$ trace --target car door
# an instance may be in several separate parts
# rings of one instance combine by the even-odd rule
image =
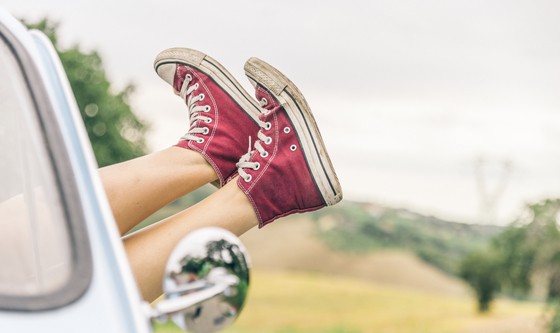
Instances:
[[[46,37],[39,32],[30,32],[8,13],[0,7],[0,332],[68,332],[141,333],[150,331],[150,324],[143,312],[144,306],[133,278],[96,170],[96,164],[72,94],[56,52]]]

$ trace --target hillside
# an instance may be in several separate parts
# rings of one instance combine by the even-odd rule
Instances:
[[[496,226],[467,224],[447,221],[431,216],[426,216],[406,210],[385,207],[370,203],[343,202],[339,205],[322,210],[311,215],[316,222],[317,228],[317,236],[321,239],[331,248],[338,251],[361,253],[381,249],[398,249],[410,251],[423,260],[450,274],[456,274],[458,264],[463,257],[470,252],[486,245],[491,238],[500,232],[503,228]]]
[[[253,229],[241,237],[249,252],[253,268],[262,271],[292,271],[320,273],[337,276],[355,278],[365,281],[434,293],[453,295],[466,295],[468,291],[461,281],[444,273],[419,259],[410,252],[394,250],[384,250],[365,253],[353,253],[337,251],[329,247],[316,236],[316,227],[314,222],[304,215],[284,219],[261,229]]]

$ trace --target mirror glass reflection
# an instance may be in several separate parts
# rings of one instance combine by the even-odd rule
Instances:
[[[249,284],[249,264],[245,248],[236,236],[220,228],[202,228],[190,234],[180,242],[170,258],[166,269],[163,287],[166,299],[171,300],[179,298],[188,299],[193,303],[186,308],[171,315],[171,319],[182,329],[198,333],[209,333],[218,331],[230,325],[235,321],[243,306],[246,297]]]

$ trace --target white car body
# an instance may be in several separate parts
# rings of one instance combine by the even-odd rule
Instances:
[[[0,199],[0,332],[19,332],[142,333],[151,331],[150,320],[129,266],[122,243],[100,181],[91,147],[73,95],[59,59],[50,41],[41,33],[28,30],[6,11],[0,7],[0,78],[4,83],[0,88],[0,126],[0,140],[15,140],[10,133],[16,133],[9,123],[12,119],[24,129],[31,128],[30,134],[17,129],[24,143],[0,145],[0,153],[5,154],[0,165],[0,173],[8,169],[17,176],[6,176],[25,185],[27,173],[32,173],[41,165],[25,162],[27,154],[18,150],[29,147],[46,154],[41,160],[46,166],[39,176],[32,176],[40,180],[44,176],[53,180],[45,182],[55,186],[32,187],[31,192],[40,191],[42,195],[35,195],[32,200],[41,200],[46,193],[50,204],[47,210],[58,210],[63,220],[70,254],[63,254],[59,265],[54,265],[44,272],[32,265],[43,265],[41,247],[28,243],[34,249],[26,249],[25,242],[15,241],[10,234],[15,220],[6,211],[5,205],[8,189]],[[36,257],[30,263],[31,274],[29,288],[15,291],[27,282],[15,283],[10,263],[11,249],[19,253],[24,252]],[[26,222],[34,233],[30,239],[42,238],[33,223],[41,223],[41,203],[28,203],[28,195],[24,203]],[[9,89],[19,83],[29,91],[20,91],[22,96],[31,98],[30,107],[20,109],[12,107],[18,101],[8,101],[15,96]],[[61,275],[63,282],[43,292],[40,285],[48,284],[48,273],[64,264],[68,272]],[[11,180],[0,177],[0,185],[6,189]],[[12,160],[22,164],[15,166],[8,165]],[[16,149],[23,157],[14,158]],[[29,158],[36,158],[34,152]]]

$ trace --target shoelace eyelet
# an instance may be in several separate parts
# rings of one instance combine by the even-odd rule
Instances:
[[[205,112],[210,112],[211,108],[209,105],[206,105],[204,111]]]
[[[289,127],[285,127],[283,130],[285,134],[286,132],[286,134],[290,133],[291,129]]]
[[[205,97],[205,96],[202,92],[199,96],[200,100],[199,98],[199,101],[203,101]]]
[[[206,135],[208,134],[210,130],[209,129],[208,127],[204,127],[203,130],[203,134]]]
[[[192,75],[190,74],[186,74],[185,78],[189,81],[192,81]]]
[[[265,130],[270,130],[272,126],[270,122],[266,122],[265,127],[264,126]]]
[[[252,179],[252,175],[248,174],[246,178],[245,177],[243,178],[246,183],[247,181],[247,183],[251,181]]]
[[[208,118],[204,121],[209,124],[210,123],[212,122],[212,118]]]
[[[199,138],[195,141],[198,141],[196,142],[200,144],[204,143],[205,139],[204,141],[204,138]]]
[[[261,106],[266,106],[268,103],[267,99],[263,97],[264,98],[261,98],[260,102]]]
[[[267,137],[267,139],[263,142],[267,145],[268,145],[272,143],[272,139],[271,137]]]
[[[194,89],[195,90],[197,90],[199,87],[198,81],[196,84],[195,82]]]
[[[295,151],[297,148],[295,144],[294,144],[290,146],[290,150],[293,151]]]
[[[265,158],[269,156],[269,155],[268,151],[265,151],[259,155],[263,158]]]
[[[256,164],[253,169],[254,171],[255,169],[255,171],[260,169],[260,163],[258,162],[256,162]]]

